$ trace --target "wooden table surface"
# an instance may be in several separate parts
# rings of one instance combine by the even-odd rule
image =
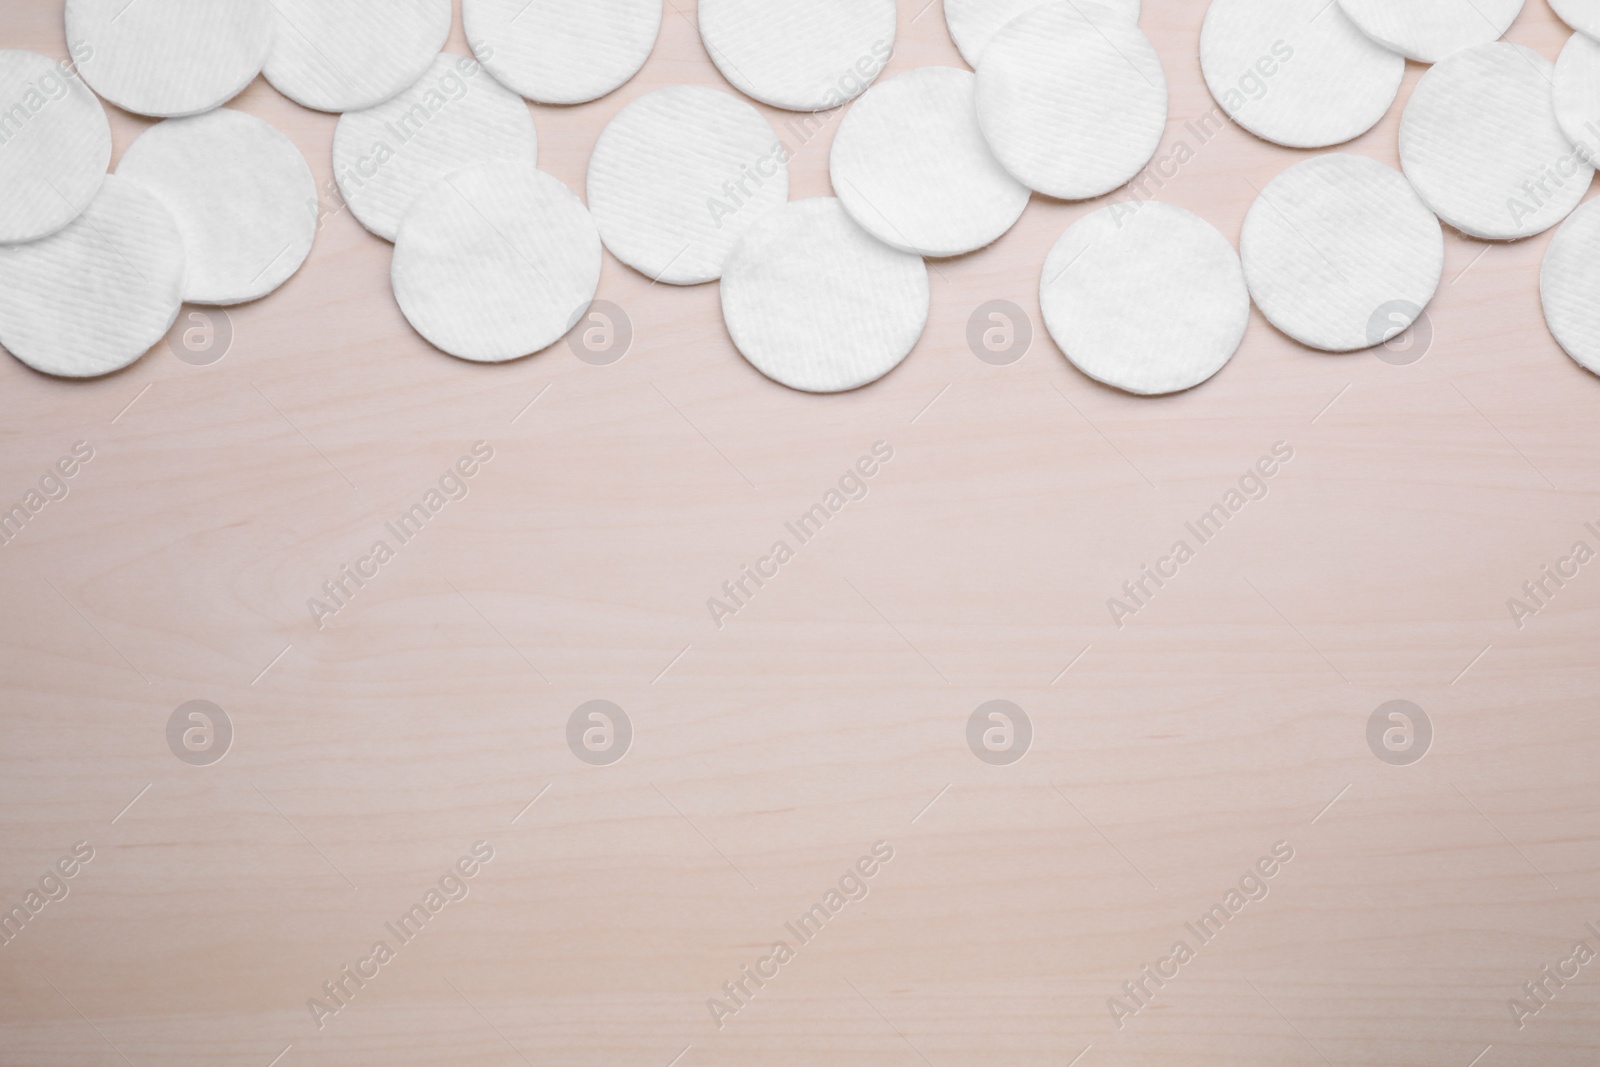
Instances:
[[[721,324],[717,287],[655,287],[607,254],[600,293],[632,323],[632,349],[609,366],[579,360],[565,344],[508,366],[475,366],[435,352],[409,329],[389,292],[389,248],[344,213],[327,219],[306,268],[271,298],[229,312],[226,357],[194,366],[163,345],[127,371],[93,382],[56,381],[0,358],[0,506],[20,504],[65,457],[93,452],[0,551],[0,911],[24,910],[0,952],[0,1063],[10,1067],[405,1065],[1177,1067],[1588,1067],[1600,1053],[1600,721],[1600,565],[1577,561],[1600,543],[1600,382],[1561,353],[1541,319],[1537,273],[1551,234],[1507,245],[1450,233],[1426,353],[1318,355],[1253,318],[1241,351],[1214,381],[1177,397],[1141,400],[1092,384],[1040,330],[1036,286],[1044,254],[1069,224],[1097,206],[1034,199],[1017,228],[987,251],[932,265],[933,316],[917,350],[884,381],[845,396],[811,397],[771,384],[737,356]],[[1204,143],[1185,125],[1213,109],[1196,61],[1202,2],[1145,0],[1143,23],[1165,62],[1173,106],[1162,157],[1189,148],[1158,191],[1236,238],[1256,188],[1302,157],[1228,126]],[[669,0],[659,43],[643,73],[610,97],[575,108],[534,107],[544,168],[581,192],[594,139],[625,103],[671,83],[725,86],[698,42],[692,0]],[[234,103],[290,134],[325,181],[335,118],[297,108],[259,79]],[[991,299],[1020,304],[1034,325],[1026,357],[995,367],[968,349],[968,318]],[[593,766],[568,746],[568,719],[592,699],[623,708],[633,736],[622,760]],[[895,72],[958,61],[936,2],[903,0]],[[967,740],[974,709],[998,699],[1023,708],[1033,736],[1019,762],[981,760]],[[60,0],[0,6],[0,42],[65,57]],[[793,198],[824,195],[835,114],[803,145],[794,114],[764,112],[794,148]],[[787,531],[876,448],[893,454],[811,540]],[[1188,530],[1276,448],[1293,455],[1204,543]],[[1507,36],[1554,60],[1568,34],[1542,0],[1531,0]],[[1368,744],[1375,710],[1410,700],[1432,728],[1415,715],[1407,754]],[[1349,149],[1395,164],[1400,105]],[[1142,575],[1182,539],[1193,553],[1159,588]],[[743,577],[740,610],[716,624],[707,601]],[[388,526],[419,503],[437,511],[404,543]],[[210,736],[179,707],[198,699],[223,710]],[[1107,602],[1143,579],[1139,610],[1116,620]],[[118,153],[149,124],[113,111]],[[1542,579],[1539,611],[1514,616],[1508,601]],[[818,904],[821,930],[790,928]]]

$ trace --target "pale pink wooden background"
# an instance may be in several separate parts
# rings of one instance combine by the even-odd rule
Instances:
[[[234,349],[214,367],[189,367],[162,347],[126,372],[89,384],[54,381],[0,358],[0,502],[9,507],[81,439],[96,457],[0,556],[0,904],[9,909],[78,840],[96,857],[0,956],[0,1065],[357,1065],[816,1065],[1306,1067],[1580,1067],[1600,1049],[1600,964],[1518,1030],[1506,1002],[1600,920],[1599,571],[1590,566],[1520,631],[1505,602],[1600,520],[1600,382],[1559,352],[1540,316],[1536,274],[1550,235],[1492,247],[1450,233],[1428,355],[1411,367],[1302,350],[1255,317],[1239,356],[1209,385],[1169,400],[1135,400],[1086,381],[1042,335],[1017,365],[991,368],[966,349],[967,317],[988,299],[1013,299],[1036,317],[1039,264],[1064,227],[1096,205],[1033,202],[1018,227],[990,250],[937,265],[928,333],[905,365],[871,389],[820,399],[774,386],[736,356],[720,322],[717,287],[655,287],[608,256],[600,296],[625,308],[638,336],[621,363],[590,367],[562,347],[505,367],[472,366],[434,352],[410,331],[389,295],[388,248],[345,215],[327,224],[305,269],[272,298],[233,312]],[[670,0],[657,50],[640,77],[604,101],[568,109],[536,107],[542,166],[581,192],[593,140],[618,108],[663,84],[723,84],[698,43],[691,0]],[[470,487],[324,630],[312,626],[305,602],[480,439],[496,453]],[[479,839],[497,850],[470,889],[319,1032],[305,1005]],[[719,632],[704,603],[880,439],[896,457],[834,522]],[[1301,157],[1229,126],[1162,191],[1235,239],[1256,187]],[[896,850],[870,888],[720,1032],[705,1005],[879,839]],[[1280,440],[1296,459],[1120,632],[1104,603]],[[1280,839],[1297,852],[1271,886],[1119,1032],[1105,1005]],[[1211,104],[1195,61],[1203,3],[1146,0],[1144,18],[1172,84],[1171,145]],[[1429,756],[1407,769],[1383,765],[1366,747],[1368,715],[1396,697],[1421,704],[1437,732]],[[963,740],[971,710],[1002,697],[1032,716],[1034,750],[1010,768],[979,763]],[[563,740],[568,714],[600,697],[632,716],[633,751],[611,768],[581,765]],[[220,704],[237,733],[223,762],[190,768],[166,748],[167,717],[192,698]],[[259,80],[235,104],[290,133],[325,180],[335,118],[298,109]],[[958,60],[936,4],[903,0],[895,71]],[[4,0],[0,44],[65,55],[60,0]],[[1532,0],[1507,36],[1554,59],[1568,35],[1541,0]],[[825,195],[833,122],[795,160],[793,197]],[[1399,107],[1350,149],[1394,164]],[[113,114],[119,152],[147,124]]]

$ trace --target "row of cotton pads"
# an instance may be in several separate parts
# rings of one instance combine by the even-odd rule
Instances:
[[[0,204],[0,238],[47,232],[93,201],[81,224],[0,255],[0,278],[31,299],[0,302],[0,341],[38,368],[65,375],[101,374],[134,359],[169,326],[179,301],[230,303],[257,298],[289,277],[310,250],[317,196],[300,153],[259,119],[216,108],[264,69],[269,82],[304,105],[343,112],[334,140],[334,174],[354,216],[396,246],[391,277],[401,310],[430,343],[461,358],[498,362],[545,349],[581,319],[597,291],[601,244],[652,280],[690,285],[721,278],[725,324],[741,352],[764,373],[795,388],[835,392],[881,378],[916,345],[929,314],[925,257],[957,256],[994,242],[1018,221],[1032,193],[1087,200],[1119,189],[1150,162],[1165,129],[1168,93],[1159,57],[1137,25],[1138,0],[944,0],[951,36],[975,71],[925,67],[873,85],[894,47],[894,0],[700,0],[699,27],[710,58],[733,86],[770,106],[813,111],[860,98],[838,126],[830,162],[836,200],[788,202],[787,145],[755,108],[718,89],[681,86],[643,96],[618,113],[595,146],[585,203],[537,167],[537,131],[522,97],[561,104],[591,99],[622,85],[647,59],[661,22],[660,0],[463,0],[471,57],[439,53],[451,23],[447,0],[219,0],[202,15],[183,0],[67,0],[68,39],[82,77],[114,103],[152,115],[180,115],[143,135],[96,198],[110,149],[103,113],[81,84],[30,53],[0,53],[0,93],[54,78],[62,94],[46,93],[55,178],[29,208]],[[1593,176],[1554,120],[1600,122],[1600,47],[1578,34],[1551,76],[1534,53],[1495,41],[1522,6],[1512,0],[1213,0],[1200,39],[1202,70],[1223,112],[1263,138],[1298,147],[1325,147],[1364,133],[1392,106],[1407,56],[1444,61],[1421,82],[1401,125],[1405,177],[1361,156],[1318,156],[1278,176],[1250,209],[1238,255],[1212,226],[1180,209],[1125,200],[1084,218],[1057,242],[1040,276],[1045,323],[1070,359],[1091,376],[1136,393],[1172,392],[1210,378],[1239,346],[1252,297],[1274,325],[1310,346],[1341,352],[1374,345],[1409,325],[1435,292],[1443,258],[1437,215],[1478,237],[1523,237],[1561,221]],[[19,153],[0,142],[0,176],[41,167],[23,128]],[[1584,290],[1551,278],[1598,257],[1571,254],[1546,266],[1546,293]],[[1515,178],[1526,209],[1510,210],[1501,192]],[[1526,172],[1516,156],[1550,160],[1549,176]],[[1454,6],[1481,7],[1481,22],[1464,26]]]

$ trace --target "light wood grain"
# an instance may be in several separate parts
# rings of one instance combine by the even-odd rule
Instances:
[[[189,367],[162,349],[107,380],[65,384],[0,358],[0,502],[8,507],[80,439],[96,456],[0,555],[0,907],[9,908],[79,840],[96,856],[0,956],[0,1065],[366,1065],[719,1065],[1587,1067],[1600,1050],[1600,962],[1518,1030],[1506,1002],[1600,922],[1598,564],[1587,567],[1519,630],[1505,602],[1600,521],[1600,382],[1562,355],[1541,321],[1536,272],[1550,236],[1490,246],[1450,233],[1428,356],[1408,367],[1303,350],[1256,317],[1234,362],[1203,388],[1167,400],[1137,400],[1089,383],[1041,334],[1021,363],[991,368],[966,350],[967,317],[996,297],[1036,313],[1039,264],[1066,225],[1098,205],[1036,201],[994,248],[934,266],[934,313],[919,349],[880,384],[842,397],[807,397],[768,383],[738,357],[722,328],[716,287],[657,287],[607,256],[600,296],[627,309],[637,341],[615,366],[586,366],[562,346],[510,366],[478,367],[438,354],[409,331],[387,287],[388,247],[344,215],[327,224],[305,269],[271,299],[233,311],[234,349],[213,367]],[[618,108],[664,84],[724,85],[698,43],[691,0],[670,0],[658,49],[638,79],[596,104],[535,110],[543,167],[581,192],[591,145]],[[1236,238],[1254,191],[1299,157],[1228,126],[1160,191]],[[496,455],[455,501],[323,629],[305,603],[481,439]],[[1119,631],[1105,603],[1280,440],[1296,455],[1254,502]],[[719,631],[705,605],[879,440],[895,453],[870,486]],[[864,900],[850,904],[721,1030],[706,1005],[879,840],[895,848]],[[479,840],[495,859],[320,1031],[306,1005]],[[1121,1030],[1106,1005],[1280,840],[1296,858]],[[1203,3],[1146,0],[1144,17],[1173,87],[1168,147],[1211,105],[1195,60]],[[214,767],[187,767],[166,748],[167,717],[191,699],[215,701],[236,726],[232,751]],[[586,767],[565,746],[568,714],[595,697],[627,709],[636,737],[620,764]],[[1367,717],[1396,697],[1426,708],[1437,734],[1423,762],[1391,768],[1367,750]],[[1021,763],[989,767],[965,747],[968,714],[995,697],[1026,708],[1036,737]],[[296,108],[259,80],[235,104],[288,132],[326,180],[334,118]],[[895,71],[958,60],[935,1],[903,0]],[[61,1],[0,6],[0,42],[63,56]],[[1532,0],[1507,36],[1554,59],[1567,35],[1542,0]],[[794,197],[825,195],[833,122],[793,162]],[[1399,107],[1350,150],[1395,164]],[[113,114],[119,153],[147,123]]]

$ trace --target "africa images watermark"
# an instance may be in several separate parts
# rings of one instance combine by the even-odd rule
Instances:
[[[1155,198],[1197,156],[1197,152],[1217,136],[1232,117],[1268,94],[1271,80],[1295,55],[1294,48],[1281,38],[1237,79],[1237,84],[1221,94],[1220,101],[1197,119],[1187,120],[1182,128],[1196,140],[1193,146],[1181,136],[1167,153],[1158,156],[1124,187],[1125,192],[1112,202],[1112,217],[1120,229],[1124,219]]]
[[[871,453],[862,457],[838,479],[837,486],[828,488],[820,501],[792,521],[783,523],[786,533],[795,543],[792,547],[787,539],[779,538],[767,553],[750,565],[744,565],[734,579],[722,583],[722,599],[715,595],[706,600],[712,622],[719,631],[724,627],[726,618],[739,614],[753,599],[756,593],[779,575],[782,566],[794,559],[798,548],[807,544],[818,535],[826,524],[849,504],[866,498],[870,490],[868,483],[895,455],[893,447],[883,440],[872,445]]]
[[[870,854],[861,856],[822,897],[798,918],[784,924],[784,930],[796,940],[794,946],[782,938],[773,942],[767,952],[750,965],[743,966],[735,978],[723,983],[723,997],[708,997],[707,1006],[713,1024],[720,1030],[725,1026],[727,1019],[737,1014],[750,1004],[758,993],[779,976],[782,967],[794,959],[799,949],[814,940],[830,920],[842,912],[847,904],[864,899],[870,891],[869,882],[895,857],[895,849],[886,841],[881,840],[873,844]]]
[[[334,978],[322,982],[322,996],[307,997],[306,1005],[318,1030],[324,1029],[327,1019],[337,1015],[350,1005],[358,992],[380,975],[381,969],[395,959],[399,950],[417,938],[429,923],[449,905],[466,899],[470,892],[470,883],[495,856],[495,849],[486,841],[478,841],[425,892],[422,898],[396,919],[383,923],[387,936],[373,942],[368,952],[353,964],[343,965]]]
[[[1527,619],[1538,615],[1549,606],[1559,592],[1580,575],[1582,568],[1596,558],[1596,551],[1587,540],[1580,539],[1573,544],[1568,553],[1543,566],[1538,575],[1524,582],[1518,596],[1508,597],[1507,608],[1512,621],[1519,630],[1525,629]],[[1584,529],[1600,543],[1600,529],[1594,522],[1584,522]]]
[[[1174,942],[1167,955],[1142,968],[1138,976],[1123,983],[1123,994],[1107,998],[1107,1008],[1118,1030],[1124,1029],[1126,1019],[1137,1015],[1153,1002],[1158,991],[1179,976],[1183,967],[1196,958],[1199,949],[1216,940],[1227,924],[1244,911],[1249,904],[1263,902],[1271,892],[1269,883],[1295,856],[1295,850],[1289,842],[1281,840],[1271,845],[1270,854],[1259,859],[1248,869],[1216,904],[1194,921],[1185,923],[1185,929],[1196,941],[1195,947],[1182,938]]]
[[[322,585],[322,596],[308,598],[307,607],[319,630],[347,607],[364,587],[381,573],[381,569],[396,558],[399,550],[412,541],[451,503],[465,499],[470,491],[470,482],[495,455],[493,447],[484,440],[471,445],[471,452],[457,460],[417,502],[395,519],[384,524],[387,536],[376,540],[366,554],[341,567],[337,575]]]
[[[36,488],[30,488],[15,505],[0,513],[0,547],[7,546],[22,533],[24,528],[50,504],[65,500],[70,493],[70,482],[95,456],[94,447],[86,441],[78,441],[72,447],[70,453],[59,458],[38,480]]]
[[[1274,444],[1269,455],[1264,455],[1238,480],[1237,487],[1229,489],[1218,503],[1214,504],[1197,518],[1184,524],[1185,532],[1196,542],[1192,546],[1187,538],[1177,540],[1167,554],[1157,559],[1154,565],[1142,565],[1138,576],[1123,583],[1122,597],[1108,597],[1107,606],[1113,622],[1120,631],[1126,624],[1126,619],[1144,610],[1167,583],[1178,576],[1182,567],[1196,559],[1198,548],[1211,542],[1231,520],[1249,504],[1266,498],[1270,491],[1269,482],[1296,456],[1293,447],[1283,440]]]
[[[4,147],[21,134],[34,117],[50,105],[65,98],[70,92],[68,82],[79,77],[78,68],[93,57],[93,48],[85,42],[69,43],[69,53],[73,59],[57,61],[53,69],[34,82],[27,83],[25,90],[19,98],[0,110],[0,148]]]
[[[1585,940],[1574,941],[1570,953],[1551,964],[1545,965],[1533,979],[1524,982],[1522,986],[1523,997],[1509,997],[1507,1004],[1512,1019],[1518,1030],[1525,1029],[1528,1019],[1538,1015],[1555,1000],[1568,983],[1574,982],[1582,976],[1583,969],[1597,958],[1596,950]],[[1600,927],[1592,920],[1585,924],[1589,932],[1600,938]]]
[[[23,896],[21,903],[0,914],[0,947],[6,947],[24,932],[50,904],[65,900],[71,891],[68,881],[76,877],[86,865],[94,859],[95,851],[88,841],[80,841],[73,845],[71,851],[58,859]]]
[[[841,114],[840,109],[876,79],[892,57],[894,49],[892,41],[879,40],[842,75],[820,111],[787,120],[783,126],[783,134],[767,153],[740,167],[740,177],[723,183],[722,197],[708,197],[707,210],[719,230],[728,218],[738,213],[750,202],[755,193],[778,174],[780,169]]]

